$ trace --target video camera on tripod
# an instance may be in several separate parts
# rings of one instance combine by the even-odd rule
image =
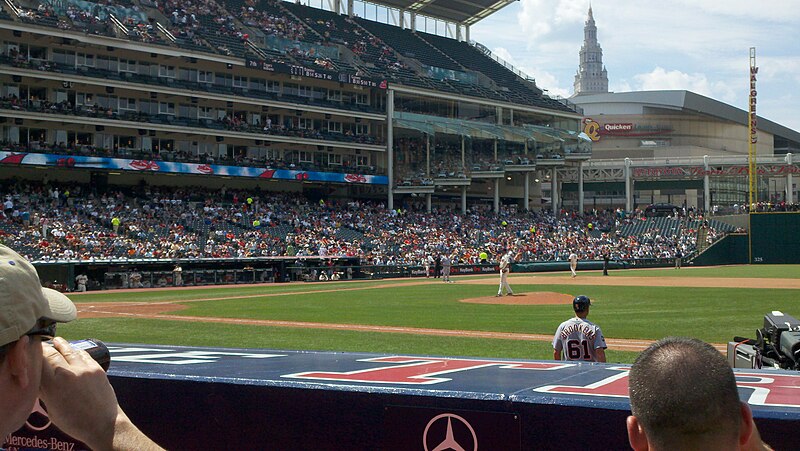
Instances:
[[[734,337],[734,342],[729,342],[727,348],[727,356],[730,365],[735,368],[748,368],[752,369],[765,368],[800,370],[800,321],[792,316],[778,311],[774,311],[764,316],[764,327],[756,330],[756,339]]]

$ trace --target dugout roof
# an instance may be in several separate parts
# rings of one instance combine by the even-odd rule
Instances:
[[[370,0],[370,3],[411,12],[447,21],[468,25],[474,24],[517,0]]]

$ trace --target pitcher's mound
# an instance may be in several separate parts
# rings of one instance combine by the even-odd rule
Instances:
[[[489,296],[477,298],[464,299],[459,302],[471,303],[488,304],[515,305],[542,305],[565,304],[569,304],[573,301],[573,296],[567,294],[551,292],[533,292],[529,293],[516,294],[512,296],[504,296],[500,297],[494,296]]]

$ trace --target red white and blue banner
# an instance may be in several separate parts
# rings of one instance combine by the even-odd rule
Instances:
[[[290,169],[274,169],[262,167],[246,167],[208,164],[173,162],[158,160],[143,160],[99,157],[77,156],[69,156],[53,154],[35,153],[21,153],[5,151],[0,151],[0,164],[7,165],[34,166],[46,166],[66,168],[134,171],[139,172],[227,176],[283,180],[308,181],[384,185],[388,185],[388,177],[380,175],[366,175],[354,173],[325,172],[317,171],[306,171]]]

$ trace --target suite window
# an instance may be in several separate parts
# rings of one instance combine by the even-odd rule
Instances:
[[[136,142],[136,136],[115,136],[115,144],[120,148],[130,149],[134,149],[137,147]]]
[[[280,93],[281,89],[280,82],[276,81],[267,81],[266,84],[266,88],[267,92]]]
[[[119,109],[122,110],[127,110],[136,111],[137,106],[136,103],[137,103],[136,99],[132,98],[120,98],[119,101]]]
[[[119,72],[126,72],[137,73],[137,63],[135,60],[119,59]]]
[[[171,102],[160,102],[159,105],[159,114],[173,115],[174,117],[175,113],[175,104]]]
[[[329,121],[328,124],[328,130],[329,132],[338,133],[342,133],[342,124],[341,122]]]
[[[313,156],[312,152],[303,151],[299,151],[298,154],[298,161],[302,163],[312,163],[313,161]]]
[[[76,56],[75,52],[57,49],[54,49],[52,55],[53,61],[58,64],[63,64],[73,66],[76,64]]]
[[[213,72],[205,71],[198,71],[197,76],[197,81],[200,83],[213,83],[214,81],[214,74]]]
[[[313,92],[311,88],[306,86],[298,86],[297,95],[303,97],[312,97]]]
[[[159,68],[159,76],[161,77],[172,78],[176,78],[176,71],[175,66],[160,65]]]
[[[339,90],[328,90],[327,99],[330,101],[342,102],[342,92]]]
[[[118,72],[118,61],[116,57],[98,56],[97,59],[97,68],[102,70],[106,70],[114,72]]]
[[[94,67],[95,65],[95,56],[90,54],[78,53],[77,56],[77,66]]]
[[[303,129],[313,129],[313,120],[309,118],[299,118],[298,121],[298,128]]]

